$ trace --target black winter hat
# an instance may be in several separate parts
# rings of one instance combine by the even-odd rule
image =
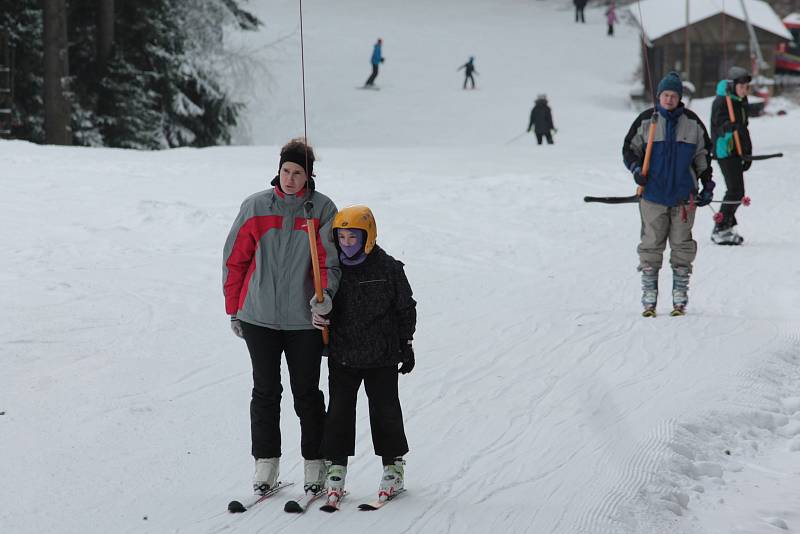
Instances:
[[[728,72],[728,79],[733,81],[735,83],[748,83],[753,79],[748,71],[741,67],[736,66],[732,66]]]

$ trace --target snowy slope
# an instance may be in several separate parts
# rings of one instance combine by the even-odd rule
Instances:
[[[416,371],[400,380],[411,451],[407,460],[408,493],[380,513],[361,514],[352,505],[373,495],[381,469],[371,450],[365,404],[359,407],[358,450],[347,479],[353,499],[338,516],[287,517],[276,503],[235,518],[223,512],[229,499],[246,496],[251,472],[248,413],[250,366],[244,345],[229,332],[220,290],[221,247],[241,200],[274,176],[278,143],[299,132],[302,119],[290,58],[252,108],[251,137],[264,146],[150,153],[41,147],[0,141],[0,259],[0,310],[0,532],[33,532],[369,532],[694,533],[797,532],[800,464],[800,350],[797,276],[800,272],[796,178],[798,109],[752,123],[756,152],[784,151],[788,157],[755,164],[746,184],[753,203],[739,217],[747,245],[733,249],[710,245],[711,217],[707,208],[697,217],[696,234],[700,249],[692,282],[688,317],[640,319],[635,249],[639,224],[635,206],[585,205],[585,194],[631,194],[632,182],[619,161],[621,140],[635,114],[624,99],[636,58],[636,35],[624,27],[617,38],[606,39],[600,11],[589,11],[589,24],[575,27],[567,3],[514,0],[470,2],[398,3],[307,1],[310,137],[319,149],[318,185],[341,206],[364,201],[376,211],[381,245],[404,261],[419,304]],[[554,147],[534,147],[529,137],[504,145],[524,129],[533,96],[548,92],[559,131]],[[301,482],[298,427],[287,388],[283,406],[284,453],[282,479]],[[294,2],[266,2],[258,7],[269,24],[261,42],[270,42],[294,25]],[[386,61],[377,93],[354,90],[368,74],[367,55],[376,36],[384,37]],[[456,66],[475,54],[480,90],[462,93]],[[694,106],[706,118],[710,102],[701,100]],[[291,38],[281,44],[291,57]]]

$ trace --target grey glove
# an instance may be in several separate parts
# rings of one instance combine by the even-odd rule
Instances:
[[[309,302],[311,309],[312,313],[315,313],[319,315],[328,315],[332,309],[332,300],[329,294],[324,291],[323,294],[323,301],[318,303],[316,296],[312,296],[311,300]]]
[[[231,316],[231,328],[234,334],[238,337],[243,339],[244,337],[243,327],[241,321],[236,318],[236,316]]]
[[[330,320],[319,314],[312,312],[312,324],[315,328],[319,330],[323,330],[330,325]]]

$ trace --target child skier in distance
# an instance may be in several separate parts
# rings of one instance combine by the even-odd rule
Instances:
[[[363,380],[368,399],[371,431],[375,454],[382,458],[383,474],[379,489],[379,500],[386,500],[404,488],[404,456],[409,451],[398,393],[398,373],[410,373],[415,364],[412,341],[416,323],[416,304],[401,262],[390,256],[376,244],[376,223],[371,210],[365,206],[352,206],[342,210],[336,215],[332,226],[342,268],[342,278],[330,318],[314,313],[311,320],[318,329],[329,325],[329,401],[323,441],[323,452],[330,465],[327,474],[328,504],[336,505],[343,495],[348,459],[355,454],[355,416],[358,391]]]

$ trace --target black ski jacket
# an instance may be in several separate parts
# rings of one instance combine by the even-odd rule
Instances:
[[[541,134],[549,133],[554,127],[551,111],[545,100],[537,100],[534,107],[531,112],[528,130],[529,131],[533,128],[536,134]]]
[[[339,288],[334,299],[330,325],[329,358],[339,364],[355,368],[373,368],[397,365],[404,358],[401,349],[414,336],[416,321],[416,303],[412,296],[412,291],[404,272],[402,262],[396,260],[376,245],[363,263],[355,266],[342,265],[342,275]]]
[[[737,156],[732,134],[734,127],[731,122],[725,94],[718,94],[712,104],[710,128],[711,141],[715,156],[720,159]],[[731,100],[737,125],[744,155],[752,155],[752,144],[748,128],[750,107],[746,97],[744,99],[732,98]]]

